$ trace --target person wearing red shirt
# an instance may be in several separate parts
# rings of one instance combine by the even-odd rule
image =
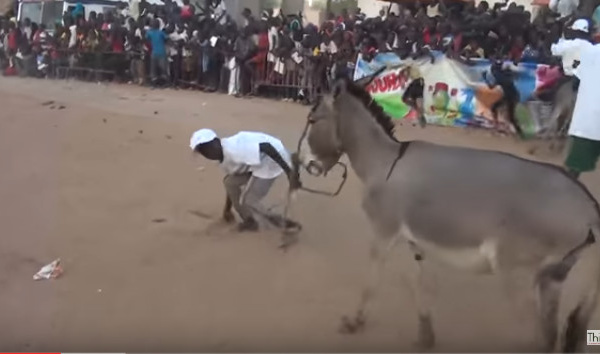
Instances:
[[[9,31],[7,40],[8,48],[8,54],[11,55],[15,55],[18,49],[18,46],[20,38],[20,32],[18,28],[16,26],[14,22],[10,22],[9,27]]]

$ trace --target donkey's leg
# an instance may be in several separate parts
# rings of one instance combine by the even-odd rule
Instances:
[[[342,324],[340,330],[344,333],[354,333],[364,328],[367,314],[368,306],[375,296],[381,282],[383,268],[390,251],[394,246],[398,237],[385,238],[377,236],[372,242],[370,254],[370,271],[366,286],[361,293],[356,313],[353,317],[342,316]]]
[[[537,321],[536,325],[537,335],[537,340],[540,346],[539,352],[549,352],[553,350],[557,336],[557,315],[560,293],[560,283],[555,279],[554,272],[554,265],[548,265],[540,270],[537,275],[535,282],[536,297],[537,303]]]
[[[418,339],[416,344],[419,348],[424,350],[431,349],[435,344],[435,336],[432,322],[431,309],[433,301],[433,281],[432,274],[426,268],[424,263],[425,256],[414,242],[409,242],[410,247],[413,257],[411,264],[412,266],[408,271],[415,302],[417,308],[419,325],[418,330]]]
[[[558,338],[555,350],[563,352],[583,352],[586,348],[586,331],[590,318],[596,309],[600,283],[600,260],[598,256],[600,246],[596,244],[592,244],[582,251],[573,267],[568,273],[562,284],[559,302],[558,313]]]
[[[408,241],[409,248],[412,254],[413,259],[409,262],[409,267],[405,270],[408,274],[410,285],[414,298],[415,303],[417,308],[419,325],[418,330],[418,339],[416,343],[419,348],[425,350],[431,349],[435,344],[435,336],[432,323],[431,309],[433,302],[434,280],[433,275],[425,266],[425,261],[426,255],[419,246],[417,239],[407,224],[405,223],[401,225],[400,233],[403,238]]]

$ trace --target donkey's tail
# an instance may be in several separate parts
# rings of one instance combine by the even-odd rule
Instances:
[[[563,352],[581,352],[585,351],[587,331],[590,319],[596,309],[598,296],[600,292],[600,238],[600,225],[596,225],[589,230],[588,235],[584,243],[569,253],[564,260],[568,263],[573,262],[572,266],[563,282],[562,282],[557,316],[558,332],[556,351]]]

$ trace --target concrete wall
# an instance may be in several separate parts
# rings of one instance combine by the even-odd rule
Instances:
[[[306,1],[302,0],[282,0],[281,5],[281,10],[286,14],[298,13],[304,10],[305,4]]]
[[[249,8],[252,12],[255,17],[260,17],[261,9],[260,5],[262,1],[258,0],[223,0],[225,4],[228,14],[239,24],[243,23],[241,13],[244,8]]]
[[[260,18],[263,8],[272,7],[277,8],[277,6],[273,6],[273,3],[277,3],[277,1],[253,0],[224,0],[227,11],[238,24],[243,23],[241,13],[244,8],[249,8],[256,18]],[[281,9],[285,14],[298,13],[301,11],[305,10],[305,5],[306,1],[302,0],[281,0],[279,2]]]
[[[380,10],[383,9],[387,10],[391,3],[386,1],[366,0],[358,0],[358,6],[362,11],[364,13],[369,17],[374,17],[378,15]],[[393,5],[392,12],[398,6],[395,4],[391,4]]]

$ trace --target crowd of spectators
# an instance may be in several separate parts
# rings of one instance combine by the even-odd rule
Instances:
[[[248,8],[243,11],[243,24],[237,24],[227,12],[220,0],[211,0],[206,7],[184,0],[181,7],[172,0],[166,0],[159,6],[136,0],[129,4],[125,3],[111,12],[86,14],[82,4],[64,15],[52,31],[27,19],[3,18],[0,32],[0,64],[5,75],[55,76],[58,68],[89,68],[78,75],[84,79],[97,80],[109,78],[119,81],[153,86],[194,87],[209,91],[222,91],[236,96],[258,94],[259,83],[272,83],[286,91],[288,98],[309,100],[329,86],[333,77],[352,76],[358,55],[367,61],[379,52],[394,52],[401,58],[428,58],[434,62],[433,50],[444,52],[447,56],[468,64],[478,58],[503,59],[518,62],[557,63],[549,48],[563,36],[574,36],[566,30],[577,17],[576,9],[566,9],[555,0],[547,7],[541,8],[535,18],[521,6],[506,2],[489,5],[485,0],[479,3],[451,0],[416,1],[399,6],[399,10],[391,12],[381,11],[378,16],[368,18],[358,9],[328,15],[326,21],[318,25],[306,23],[302,14],[275,14],[270,9],[254,15]],[[590,18],[588,31],[577,31],[575,35],[592,40],[595,22]]]

